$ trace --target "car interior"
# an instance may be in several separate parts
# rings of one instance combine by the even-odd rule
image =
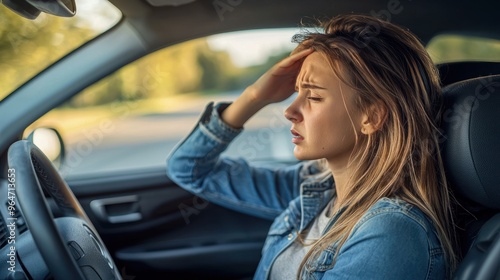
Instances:
[[[464,258],[455,274],[455,279],[494,279],[498,276],[500,217],[498,211],[498,186],[495,179],[497,172],[498,164],[493,163],[498,160],[499,151],[496,144],[500,136],[499,126],[490,121],[498,115],[500,75],[490,75],[468,79],[451,84],[443,88],[445,103],[442,124],[443,133],[442,152],[443,159],[450,185],[461,205],[457,212],[457,219],[463,218],[460,213],[474,214],[474,219],[466,218],[459,223],[459,234]],[[457,105],[462,106],[464,110],[457,109]]]
[[[123,14],[118,23],[107,31],[74,50],[29,80],[0,102],[0,206],[0,240],[0,255],[7,260],[0,262],[0,279],[70,279],[121,279],[251,279],[260,257],[261,249],[271,221],[233,211],[204,200],[178,187],[166,175],[165,166],[65,177],[54,165],[25,135],[25,130],[42,116],[123,67],[159,50],[206,36],[244,30],[297,27],[299,22],[314,22],[315,18],[354,12],[376,15],[410,28],[425,44],[441,33],[482,35],[496,39],[500,38],[498,11],[500,4],[482,0],[473,3],[450,1],[406,1],[400,0],[324,1],[202,0],[109,0]],[[491,61],[465,60],[437,63],[443,89],[441,153],[452,192],[457,201],[455,218],[462,260],[452,279],[500,279],[500,186],[497,182],[500,172],[500,57],[494,57]],[[16,253],[16,270],[11,272],[9,262],[11,218],[15,218]],[[17,183],[15,212],[9,212],[10,175],[15,168]],[[50,6],[41,11],[64,17],[72,16],[72,9],[62,11]],[[261,164],[284,165],[293,163],[285,161],[266,161]],[[25,12],[24,17],[37,17],[36,9]],[[169,151],[165,149],[152,151],[166,158]],[[61,135],[57,134],[63,152],[64,146]],[[79,219],[84,224],[74,225],[75,219]]]

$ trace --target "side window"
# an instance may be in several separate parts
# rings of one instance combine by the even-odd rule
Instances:
[[[66,147],[65,161],[59,170],[66,177],[83,176],[90,174],[157,168],[164,168],[166,157],[173,147],[192,130],[204,108],[209,102],[232,101],[250,84],[275,63],[288,55],[295,46],[290,39],[298,30],[278,29],[221,34],[186,42],[160,50],[130,64],[86,89],[64,104],[48,113],[29,127],[27,133],[38,127],[53,127],[59,131]],[[249,121],[243,132],[225,153],[232,156],[241,156],[252,161],[289,161],[294,160],[288,121],[284,118],[283,113],[290,99],[281,103],[266,107]]]
[[[485,61],[496,62],[500,61],[500,41],[494,39],[468,36],[443,34],[435,37],[427,44],[427,49],[435,64],[450,62],[465,61]]]

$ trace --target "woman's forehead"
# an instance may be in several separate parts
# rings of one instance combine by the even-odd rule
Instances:
[[[297,82],[303,81],[316,82],[325,82],[332,79],[333,77],[337,78],[333,70],[330,65],[330,63],[324,55],[317,52],[315,52],[306,57],[303,63],[300,71],[297,78]]]

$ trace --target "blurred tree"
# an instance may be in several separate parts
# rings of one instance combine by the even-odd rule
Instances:
[[[432,58],[435,63],[440,63],[456,61],[500,61],[500,41],[495,39],[477,37],[460,35],[454,35],[445,34],[437,36],[431,40],[427,46],[427,49]]]
[[[202,93],[232,90],[241,86],[239,80],[243,70],[235,67],[228,53],[224,51],[214,51],[210,49],[206,39],[202,38],[178,44],[158,51],[142,58],[124,67],[86,90],[68,102],[68,106],[92,106],[121,100],[126,101],[151,98],[161,98],[184,93]],[[107,95],[106,98],[100,95]]]
[[[0,5],[0,68],[3,72],[0,78],[0,100],[31,77],[54,62],[65,54],[79,46],[97,34],[98,32],[85,23],[83,19],[77,17],[71,18],[61,18],[41,13],[36,20],[30,20],[19,16],[3,5]]]
[[[290,50],[285,50],[269,57],[265,64],[243,68],[236,67],[227,51],[211,50],[206,38],[202,38],[185,42],[165,48],[142,58],[126,66],[82,92],[66,104],[71,107],[84,107],[107,104],[118,101],[129,101],[156,98],[164,98],[186,93],[208,94],[225,92],[243,88],[252,83],[264,72],[289,54]]]
[[[265,63],[245,68],[243,73],[238,77],[238,84],[240,88],[245,87],[249,85],[259,78],[263,73],[269,69],[278,62],[285,58],[290,54],[290,50],[285,49],[280,51],[273,55],[268,57]]]
[[[236,67],[232,61],[228,53],[224,51],[214,51],[209,48],[207,41],[203,41],[203,44],[198,49],[197,56],[197,61],[201,69],[201,78],[199,84],[199,90],[206,93],[214,91],[227,91],[236,89],[241,87],[238,82],[239,76],[243,74],[243,70]]]
[[[220,61],[217,61],[214,54],[207,52],[201,49],[197,54],[197,62],[201,69],[201,75],[199,83],[199,88],[202,90],[208,90],[215,89],[221,86],[221,82],[225,73],[223,73],[223,65],[221,65]]]
[[[243,69],[236,67],[226,51],[211,50],[206,38],[201,38],[167,47],[126,66],[85,90],[66,103],[64,107],[85,107],[106,104],[118,101],[127,101],[151,98],[161,98],[186,93],[198,93],[205,94],[229,91],[245,87],[256,79],[263,72],[286,54],[280,54],[272,57],[263,65]],[[45,68],[65,54],[76,48],[102,31],[97,31],[88,17],[61,18],[42,14],[35,20],[24,19],[3,6],[0,6],[0,66],[3,71],[0,81],[0,100],[29,78]]]
[[[121,76],[122,75],[115,75],[107,82],[107,86],[105,90],[105,91],[98,95],[98,99],[94,101],[92,105],[98,105],[107,104],[113,102],[118,102],[125,101],[126,97],[123,93],[123,82]]]

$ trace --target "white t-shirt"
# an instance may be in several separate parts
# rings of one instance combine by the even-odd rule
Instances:
[[[277,257],[271,268],[270,279],[273,280],[290,280],[297,279],[298,270],[301,263],[306,254],[311,248],[313,243],[320,238],[331,217],[334,200],[333,198],[316,218],[308,229],[305,239],[301,242],[298,238]]]

